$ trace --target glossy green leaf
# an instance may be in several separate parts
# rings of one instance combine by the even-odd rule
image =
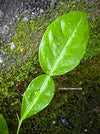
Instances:
[[[44,71],[51,76],[54,76],[63,74],[68,72],[75,68],[80,62],[85,52],[88,41],[89,35],[89,29],[88,24],[87,17],[85,13],[80,11],[73,11],[69,13],[64,15],[63,15],[53,22],[47,29],[42,39],[39,49],[39,58],[40,64]]]
[[[0,134],[9,134],[9,133],[6,121],[2,114],[0,114]]]
[[[41,75],[34,79],[29,85],[23,96],[22,106],[21,111],[21,120],[23,120],[35,114],[45,108],[50,102],[54,94],[55,86],[53,79],[48,75],[44,74],[45,75]]]

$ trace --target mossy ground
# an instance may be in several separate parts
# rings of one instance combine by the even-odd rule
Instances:
[[[0,97],[0,113],[2,113],[6,119],[9,127],[10,134],[16,133],[17,125],[18,123],[16,113],[20,115],[20,111],[22,99],[22,95],[26,89],[31,80],[37,76],[43,73],[43,72],[39,64],[38,57],[38,47],[42,37],[48,25],[58,17],[63,14],[67,13],[72,10],[79,10],[87,12],[89,22],[90,30],[90,37],[86,53],[82,61],[79,66],[72,71],[64,75],[58,77],[54,77],[56,85],[56,91],[53,99],[48,107],[43,110],[39,113],[24,121],[21,128],[20,133],[23,134],[51,134],[67,134],[65,133],[72,134],[81,134],[79,133],[86,134],[84,133],[91,134],[99,134],[100,132],[100,93],[99,89],[100,85],[99,80],[100,82],[100,68],[99,70],[100,62],[99,64],[100,56],[99,57],[100,47],[100,17],[98,17],[98,14],[93,14],[93,11],[97,11],[98,7],[91,7],[87,4],[83,2],[76,2],[74,3],[70,1],[63,5],[58,4],[57,9],[50,9],[48,16],[44,15],[31,21],[27,23],[22,21],[18,24],[16,26],[15,36],[10,40],[8,44],[4,44],[2,48],[5,51],[9,58],[12,56],[16,55],[16,58],[14,60],[14,64],[10,63],[11,67],[6,69],[4,68],[0,68],[2,70],[0,73],[0,90],[2,90]],[[60,121],[55,117],[60,115],[65,115],[73,126],[72,131],[63,126]],[[65,87],[83,88],[79,91],[68,91],[60,90],[59,87]],[[11,50],[9,43],[13,41],[16,46],[15,50]],[[27,58],[23,57],[27,54]],[[87,132],[84,131],[87,130]]]

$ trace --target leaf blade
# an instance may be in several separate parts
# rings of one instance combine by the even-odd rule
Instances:
[[[9,134],[8,127],[5,119],[1,113],[0,115],[0,134]]]
[[[53,79],[48,75],[44,74],[45,75],[41,75],[34,79],[29,85],[27,89],[24,94],[22,103],[21,114],[21,120],[23,120],[37,113],[46,107],[50,102],[54,94],[54,91],[55,87]]]
[[[89,34],[88,22],[85,13],[80,11],[73,11],[66,15],[64,15],[60,17],[49,26],[44,35],[41,42],[39,49],[39,58],[40,64],[44,71],[51,76],[53,76],[60,75],[72,70],[74,68],[79,64],[85,52],[87,43],[88,42]],[[77,54],[76,52],[77,50]]]

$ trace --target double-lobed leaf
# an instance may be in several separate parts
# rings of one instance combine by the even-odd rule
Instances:
[[[0,115],[0,134],[9,134],[8,127],[5,119],[1,113]]]
[[[50,102],[54,94],[55,86],[53,79],[49,75],[45,74],[41,75],[35,78],[29,85],[27,89],[24,94],[22,103],[21,114],[21,120],[23,120],[37,113],[46,107]]]
[[[89,36],[89,29],[88,24],[87,17],[85,13],[81,11],[73,11],[69,13],[64,15],[63,15],[56,20],[49,26],[44,34],[44,35],[40,44],[39,51],[39,58],[40,64],[43,69],[45,73],[49,74],[50,76],[54,76],[64,74],[70,71],[76,67],[80,62],[85,52]]]

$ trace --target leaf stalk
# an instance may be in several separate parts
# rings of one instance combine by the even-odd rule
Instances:
[[[19,120],[18,128],[17,129],[17,133],[15,134],[19,134],[19,132],[22,122],[22,120]]]

